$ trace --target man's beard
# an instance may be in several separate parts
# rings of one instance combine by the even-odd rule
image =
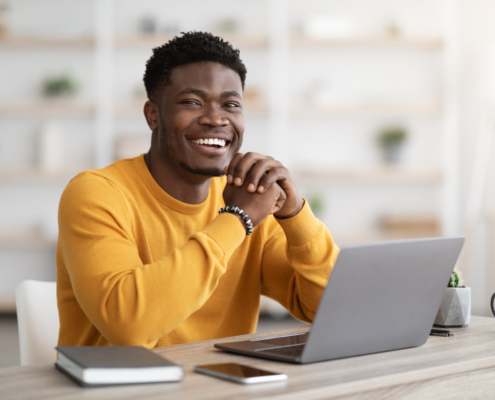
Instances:
[[[213,168],[198,169],[192,168],[188,165],[186,163],[180,162],[179,161],[179,165],[185,170],[191,173],[210,177],[218,177],[223,176],[225,175],[223,169]]]
[[[201,168],[194,168],[187,164],[179,160],[176,156],[177,152],[174,147],[174,144],[169,141],[167,134],[164,130],[160,132],[161,140],[161,149],[164,156],[168,159],[174,164],[180,166],[184,170],[190,173],[210,177],[219,177],[225,175],[223,169],[217,167],[199,169]],[[212,155],[211,158],[215,158]]]

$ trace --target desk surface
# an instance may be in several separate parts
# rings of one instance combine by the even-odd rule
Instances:
[[[6,368],[0,370],[0,399],[13,399],[153,399],[318,399],[338,398],[353,399],[385,398],[418,399],[487,398],[495,394],[495,318],[473,316],[469,326],[462,329],[454,329],[456,337],[442,337],[430,336],[426,344],[420,347],[376,354],[304,365],[290,364],[229,354],[212,348],[214,343],[245,339],[260,338],[308,331],[310,327],[301,327],[250,335],[158,348],[156,352],[183,366],[186,372],[183,382],[94,388],[81,388],[55,369],[52,365]],[[233,383],[194,373],[193,365],[223,362],[235,362],[284,373],[289,376],[288,381],[247,386]]]

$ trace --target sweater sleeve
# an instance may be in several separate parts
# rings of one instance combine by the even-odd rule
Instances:
[[[338,255],[339,250],[326,226],[314,216],[306,200],[302,210],[294,217],[267,224],[266,233],[266,241],[263,252],[262,265],[262,294],[267,296],[277,301],[290,311],[294,317],[307,322],[312,322],[325,287]]]
[[[62,196],[59,208],[59,250],[68,273],[78,303],[91,322],[112,345],[141,345],[149,348],[154,347],[158,340],[171,331],[204,304],[216,287],[220,278],[226,270],[229,258],[245,237],[245,232],[235,216],[228,214],[220,214],[201,231],[193,234],[181,248],[177,248],[163,258],[149,264],[143,265],[132,233],[128,207],[120,191],[109,181],[102,177],[85,172],[74,179],[67,187]],[[189,268],[180,268],[186,264]]]

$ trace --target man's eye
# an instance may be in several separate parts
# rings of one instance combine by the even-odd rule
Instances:
[[[225,104],[225,106],[230,108],[235,107],[239,107],[241,106],[237,103],[231,102],[229,102]]]
[[[199,104],[199,102],[192,100],[185,100],[180,102],[182,104],[200,105]]]

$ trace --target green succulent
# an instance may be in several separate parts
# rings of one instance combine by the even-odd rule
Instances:
[[[457,270],[457,269],[453,269],[455,270],[452,272],[447,288],[448,287],[456,288],[460,286],[462,278],[460,271]]]

